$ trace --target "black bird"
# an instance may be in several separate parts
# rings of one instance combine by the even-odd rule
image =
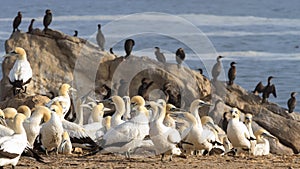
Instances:
[[[159,47],[155,47],[156,51],[154,52],[156,56],[156,58],[159,62],[166,63],[166,59],[163,53],[160,52],[160,48]]]
[[[18,29],[18,27],[21,23],[22,17],[22,15],[20,11],[18,11],[18,13],[16,17],[14,18],[13,25],[13,31],[14,33],[17,28],[17,31],[21,31]]]
[[[49,25],[51,24],[52,20],[52,13],[50,9],[48,9],[45,11],[45,15],[43,20],[44,30],[47,30]]]
[[[78,35],[78,31],[76,30],[74,30],[74,35],[72,36],[77,37]]]
[[[232,85],[236,77],[236,65],[235,67],[236,62],[231,62],[230,65],[231,66],[228,72],[228,78],[229,80],[228,85]]]
[[[105,84],[103,84],[100,90],[100,94],[103,96],[103,100],[109,99],[111,96],[111,88],[110,88]]]
[[[114,48],[110,48],[109,50],[111,54],[114,54],[113,49]]]
[[[262,103],[263,103],[267,102],[267,98],[268,99],[270,94],[272,93],[275,98],[277,97],[276,93],[276,89],[274,84],[271,84],[271,79],[272,81],[273,76],[269,76],[268,78],[268,82],[266,86],[263,85],[262,82],[259,82],[256,86],[254,91],[252,92],[255,94],[259,93],[263,93],[262,96],[263,98]]]
[[[181,65],[185,58],[185,53],[183,49],[184,48],[179,48],[178,50],[177,48],[176,55],[176,62],[178,63],[178,67],[179,69]]]
[[[218,56],[217,59],[217,63],[213,66],[212,70],[212,74],[213,80],[217,80],[217,79],[220,74],[222,69],[221,64],[221,63],[220,59],[225,57],[221,56]]]
[[[28,32],[26,33],[32,33],[33,29],[33,24],[35,20],[36,19],[32,19],[28,28]]]
[[[166,96],[166,102],[172,104],[176,107],[181,107],[181,95],[180,90],[175,88],[174,85],[169,82],[166,82],[163,86],[162,90]]]
[[[201,75],[203,75],[203,69],[201,68],[196,69],[198,70]]]
[[[124,47],[126,54],[125,58],[129,57],[132,51],[133,47],[135,44],[134,40],[132,39],[127,39],[124,44]]]
[[[288,100],[287,104],[288,108],[288,112],[291,113],[293,113],[297,103],[296,98],[297,97],[295,97],[297,93],[296,92],[292,92],[291,94],[291,98]]]
[[[142,96],[143,98],[148,99],[146,95],[147,93],[148,88],[153,84],[153,81],[151,81],[149,82],[150,79],[146,78],[144,78],[141,80],[141,84],[138,89],[138,95]]]

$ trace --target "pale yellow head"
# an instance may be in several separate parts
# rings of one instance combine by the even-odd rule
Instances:
[[[51,110],[48,108],[44,106],[41,106],[37,107],[35,111],[34,111],[32,115],[34,116],[38,115],[36,116],[40,116],[41,115],[43,119],[44,122],[46,122],[50,120],[51,116]]]
[[[62,137],[63,140],[69,140],[69,138],[70,140],[69,135],[67,131],[64,131]]]
[[[106,116],[103,121],[102,123],[104,123],[102,125],[107,128],[105,129],[108,130],[111,128],[111,116]]]
[[[65,83],[63,84],[62,84],[59,91],[59,95],[64,96],[66,96],[70,90],[74,90],[74,91],[76,90],[72,88],[69,84]]]
[[[24,114],[20,113],[18,113],[14,118],[14,129],[16,134],[21,134],[25,132],[25,131],[22,124],[23,124],[23,121],[27,118]]]
[[[23,48],[19,47],[15,47],[14,51],[12,53],[18,54],[17,55],[18,59],[21,60],[27,60],[27,57],[26,52]]]
[[[250,114],[249,113],[245,114],[245,115],[244,119],[245,117],[244,122],[246,124],[251,124],[252,122],[252,117],[254,117]]]
[[[17,112],[20,113],[24,114],[28,119],[31,115],[31,111],[29,107],[25,105],[22,105],[18,107]]]
[[[133,96],[131,99],[131,104],[137,105],[140,106],[145,106],[145,101],[143,97],[139,96]]]
[[[3,111],[6,119],[14,119],[15,115],[16,117],[17,111],[15,108],[7,107],[9,108],[5,108]]]

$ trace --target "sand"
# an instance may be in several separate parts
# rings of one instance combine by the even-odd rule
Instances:
[[[21,158],[16,168],[116,168],[120,169],[125,168],[169,168],[173,169],[178,168],[215,168],[230,169],[245,168],[249,169],[272,168],[276,168],[293,169],[300,168],[300,155],[288,155],[290,156],[282,155],[256,156],[232,157],[234,156],[191,156],[187,158],[179,157],[173,157],[173,161],[168,161],[168,158],[163,162],[160,161],[160,157],[156,156],[139,158],[135,157],[130,160],[124,158],[124,156],[116,155],[105,155],[97,154],[93,156],[87,157],[80,157],[76,154],[68,155],[60,155],[50,154],[48,157],[44,156],[49,162],[48,164],[44,164],[36,161],[27,157],[21,157]]]

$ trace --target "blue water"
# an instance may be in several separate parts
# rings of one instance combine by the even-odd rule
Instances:
[[[278,0],[255,0],[249,1],[231,0],[227,2],[222,0],[207,1],[203,0],[191,0],[184,2],[179,0],[151,1],[142,0],[90,1],[84,1],[76,0],[64,2],[51,0],[46,2],[37,0],[29,1],[13,1],[1,2],[0,11],[0,53],[4,54],[4,41],[10,37],[12,29],[12,21],[18,11],[23,11],[23,19],[20,29],[26,32],[31,18],[37,19],[33,27],[42,28],[42,19],[45,9],[50,8],[53,12],[53,21],[50,27],[71,35],[75,29],[79,31],[79,36],[95,43],[94,37],[97,30],[97,24],[101,23],[104,27],[103,31],[107,40],[112,43],[116,54],[124,55],[123,44],[124,32],[132,31],[130,35],[136,40],[136,44],[134,54],[140,56],[145,55],[153,57],[153,46],[160,46],[165,53],[169,62],[174,62],[174,53],[178,47],[184,47],[187,54],[186,66],[197,68],[203,66],[195,60],[212,60],[219,54],[226,57],[223,61],[224,72],[227,73],[230,61],[236,61],[238,73],[236,83],[249,90],[253,90],[258,81],[262,81],[265,85],[267,76],[272,75],[276,77],[273,81],[276,85],[278,97],[269,99],[285,107],[291,91],[299,92],[300,70],[298,66],[300,62],[300,0],[290,0],[286,2]],[[145,12],[159,12],[171,15],[170,17],[156,17],[156,14],[133,18],[121,26],[116,26],[113,30],[109,29],[113,21],[125,19],[127,15],[131,15]],[[139,31],[150,28],[160,31],[165,29],[170,31],[170,35],[154,34]],[[206,35],[207,39],[203,36],[196,36],[196,32],[180,26],[185,24],[194,26]],[[177,39],[182,37],[197,47],[198,54],[190,44]],[[206,40],[205,44],[200,43],[196,37]],[[214,50],[209,48],[209,44],[214,45]],[[191,24],[183,23],[180,18]],[[112,46],[105,46],[106,50]],[[296,111],[300,111],[299,105]],[[205,73],[211,71],[206,69]],[[210,54],[205,55],[205,51]],[[211,66],[206,64],[207,68]]]

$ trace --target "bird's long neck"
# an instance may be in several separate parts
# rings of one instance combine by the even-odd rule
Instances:
[[[195,118],[197,122],[197,124],[202,126],[201,120],[199,114],[198,108],[200,107],[197,106],[192,106],[190,109],[191,115],[192,113]]]
[[[20,134],[25,133],[25,130],[23,126],[23,121],[25,120],[21,119],[15,119],[14,127],[15,133],[16,134]]]

